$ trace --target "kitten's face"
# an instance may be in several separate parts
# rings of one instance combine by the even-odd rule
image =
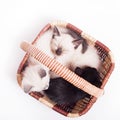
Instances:
[[[64,55],[65,53],[67,58],[67,54],[68,55],[75,51],[75,49],[77,49],[80,45],[81,49],[80,51],[83,53],[86,51],[87,47],[87,43],[79,34],[79,36],[74,32],[70,30],[67,30],[67,28],[65,33],[65,29],[62,31],[63,30],[59,31],[59,29],[55,26],[54,25],[53,32],[53,33],[51,41],[51,49],[53,53],[55,56],[55,57],[59,57]]]
[[[54,36],[54,38],[52,38],[51,43],[51,49],[55,56],[58,57],[59,57],[65,54],[69,54],[70,52],[74,51],[74,47],[73,42],[72,44],[73,39],[70,35],[66,34],[62,34],[59,36]]]
[[[56,26],[53,28],[53,35],[51,41],[51,49],[53,53],[55,56],[55,57],[59,57],[64,55],[65,53],[67,57],[67,54],[69,54],[75,50],[75,45],[73,44],[74,38],[69,34],[60,32]]]
[[[42,67],[39,65],[30,65],[26,67],[25,71],[23,71],[23,74],[22,85],[21,85],[23,89],[26,93],[29,93],[33,91],[40,92],[43,90],[47,89],[49,86],[49,81],[50,77],[48,71],[47,71]]]

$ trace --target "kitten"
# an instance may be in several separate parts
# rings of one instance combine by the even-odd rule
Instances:
[[[99,70],[101,63],[97,50],[93,45],[88,45],[86,51],[83,52],[83,45],[81,44],[80,43],[77,49],[76,48],[72,58],[71,59],[71,63],[73,70],[77,67],[83,68],[87,66],[95,68],[98,70]]]
[[[51,41],[51,51],[52,51],[54,55],[56,60],[67,67],[69,66],[69,62],[72,55],[73,55],[74,47],[73,42],[72,44],[73,38],[70,34],[65,33],[67,32],[67,28],[65,32],[65,29],[64,32],[59,30],[60,28],[59,29],[55,26],[54,25],[53,31],[53,35]],[[61,30],[63,30],[62,27]]]
[[[76,48],[79,46],[77,45],[81,43],[81,40],[77,41],[75,40],[78,39],[78,35],[77,37],[74,35],[76,34],[71,31],[67,29],[60,27],[58,27],[54,26],[53,29],[53,33],[51,41],[51,51],[53,52],[54,56],[55,59],[63,65],[70,69],[71,69],[71,64],[70,66],[71,61],[71,57],[72,58]],[[54,78],[59,77],[59,76],[55,74],[55,73],[51,71],[50,74],[51,74],[51,78]]]
[[[82,68],[86,66],[95,67],[93,68],[99,69],[101,62],[99,56],[97,52],[97,49],[92,45],[88,45],[87,41],[78,34],[71,30],[66,29],[66,31],[59,28],[59,29],[55,26],[53,30],[53,39],[51,41],[51,49],[54,55],[56,60],[64,65],[73,71],[74,71],[76,67],[78,67]]]
[[[38,61],[32,57],[30,56],[27,61],[28,66],[26,66],[25,70],[22,72],[23,76],[22,83],[22,87],[25,92],[28,93],[33,91],[40,92],[43,90],[47,89],[49,85],[50,77],[49,72],[49,68],[48,68]],[[49,30],[47,31],[42,35],[40,37],[35,43],[34,46],[35,46],[39,49],[41,50],[48,55],[53,58],[54,57],[52,51],[51,53],[50,45],[50,41],[52,37],[52,32],[53,31]]]
[[[42,65],[38,64],[34,65],[29,64],[22,73],[23,75],[22,83],[21,85],[25,93],[29,93],[33,91],[41,92],[43,90],[48,89],[49,85],[50,76],[49,75],[49,69],[41,64]]]
[[[58,104],[64,104],[62,105],[66,104],[65,105],[67,104],[68,105],[76,103],[77,101],[84,98],[85,97],[89,97],[91,96],[87,93],[81,90],[65,80],[63,78],[59,77],[60,78],[55,78],[50,80],[49,88],[46,90],[44,90],[44,94],[46,94],[50,99]],[[100,77],[100,76],[98,72],[95,68],[87,67],[83,69],[81,69],[77,67],[75,70],[75,73],[85,79],[85,80],[98,87],[100,87],[102,83],[101,84]]]

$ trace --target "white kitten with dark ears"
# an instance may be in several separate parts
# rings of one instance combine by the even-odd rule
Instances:
[[[40,91],[44,90],[48,89],[49,85],[50,76],[49,75],[49,69],[44,67],[41,63],[41,65],[39,64],[33,65],[29,64],[25,69],[22,74],[23,74],[22,84],[21,85],[24,91],[24,92],[29,93],[33,91],[42,92]]]
[[[60,63],[68,68],[70,68],[70,65],[71,59],[73,55],[75,49],[75,45],[73,43],[74,39],[69,33],[68,35],[68,31],[67,29],[63,29],[59,27],[54,26],[53,31],[53,35],[51,41],[51,45],[50,43],[51,47],[51,51],[53,52],[54,56],[54,57],[56,60],[56,61],[60,62]],[[51,74],[51,78],[55,78],[59,76],[57,75],[53,72],[49,73]]]
[[[26,93],[28,93],[34,91],[41,92],[43,90],[47,89],[49,86],[50,77],[49,72],[49,68],[48,68],[44,65],[32,57],[29,57],[27,61],[28,66],[26,66],[25,70],[21,73],[23,74],[22,87]],[[48,55],[53,58],[54,57],[52,52],[51,51],[50,45],[50,41],[52,37],[52,32],[53,31],[50,30],[46,31],[43,35],[42,34],[39,38],[35,43],[34,46],[35,46],[39,49],[41,50]]]
[[[51,49],[54,55],[56,60],[62,64],[66,66],[68,66],[70,59],[73,54],[74,48],[74,46],[72,42],[73,41],[73,37],[70,35],[66,33],[61,32],[63,31],[60,32],[56,26],[53,28],[53,36],[51,40],[51,44],[49,45],[51,45]]]
[[[88,66],[93,68],[97,68],[95,69],[99,70],[101,63],[100,58],[98,54],[97,50],[93,45],[89,45],[88,44],[87,49],[84,53],[82,52],[83,48],[82,44],[81,43],[77,49],[75,49],[75,52],[72,58],[71,59],[72,65],[74,70],[76,67],[85,68],[83,67],[88,67]]]

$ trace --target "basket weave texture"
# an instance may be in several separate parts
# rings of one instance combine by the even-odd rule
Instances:
[[[35,98],[41,102],[45,104],[54,110],[66,116],[71,117],[75,117],[80,116],[86,113],[92,106],[96,101],[99,96],[104,93],[103,92],[104,86],[105,86],[114,68],[114,62],[112,54],[109,48],[102,43],[98,41],[89,35],[85,33],[81,30],[69,23],[58,21],[47,24],[43,29],[42,29],[36,38],[32,43],[33,45],[38,39],[39,41],[40,36],[50,28],[55,25],[61,26],[70,29],[79,34],[85,39],[86,39],[88,43],[94,45],[94,46],[97,50],[101,60],[102,64],[99,73],[100,71],[101,81],[102,79],[102,84],[100,88],[96,88],[95,86],[88,84],[88,86],[87,91],[85,85],[86,83],[87,85],[87,82],[79,77],[78,79],[83,81],[82,83],[85,82],[83,85],[83,87],[81,87],[81,82],[76,82],[75,79],[71,81],[69,79],[68,81],[73,83],[76,86],[81,89],[81,88],[85,91],[91,94],[91,97],[88,98],[86,97],[83,99],[72,105],[61,105],[57,104],[50,100],[44,95],[42,93],[34,92],[30,93],[31,96]],[[19,66],[17,73],[17,78],[19,85],[21,85],[22,77],[22,72],[26,66],[26,62],[30,54],[37,59],[41,59],[40,54],[39,56],[38,54],[36,58],[36,47],[35,49],[33,46],[26,43],[23,43],[22,45],[22,49],[23,49],[27,52],[28,52],[24,57],[22,61]],[[57,69],[52,70],[55,71],[59,73]],[[51,67],[49,64],[46,66]],[[43,64],[45,60],[43,58]],[[58,63],[58,65],[56,67],[60,65]],[[61,76],[64,77],[64,76],[65,75]],[[40,52],[39,50],[38,52]],[[66,79],[68,79],[67,77]],[[90,86],[90,90],[89,88]],[[41,63],[41,60],[40,61]],[[71,97],[72,99],[72,96]]]

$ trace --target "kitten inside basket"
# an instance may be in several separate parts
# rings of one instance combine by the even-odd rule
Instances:
[[[102,86],[101,85],[100,76],[98,70],[101,64],[99,56],[96,49],[93,45],[89,45],[85,39],[81,37],[82,36],[77,33],[76,33],[72,30],[57,26],[52,27],[48,30],[42,35],[39,38],[35,43],[34,45],[41,50],[51,57],[55,59],[62,64],[74,72],[81,77],[82,77],[89,82],[94,85],[98,87]],[[22,83],[21,85],[23,89],[26,93],[35,92],[41,92],[49,97],[50,99],[59,104],[70,104],[74,103],[83,98],[86,96],[90,96],[88,94],[69,83],[65,80],[59,76],[57,75],[48,68],[36,60],[32,57],[29,57],[27,61],[27,65],[22,73],[23,75]]]

